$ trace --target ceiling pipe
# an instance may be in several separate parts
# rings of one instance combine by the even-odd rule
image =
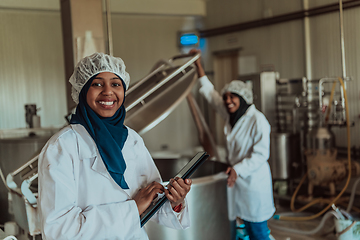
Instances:
[[[106,23],[107,41],[107,52],[108,54],[113,56],[113,50],[112,33],[111,16],[110,0],[105,0],[105,7],[106,19]]]
[[[235,32],[242,31],[259,27],[262,27],[271,25],[290,21],[295,20],[304,19],[305,17],[309,17],[316,16],[328,13],[333,12],[339,11],[339,4],[330,4],[332,5],[327,5],[320,7],[300,11],[268,18],[253,21],[231,25],[205,30],[200,30],[199,33],[201,38],[211,37],[230,33]],[[360,0],[353,0],[351,1],[347,1],[342,4],[342,9],[349,9],[360,6]]]

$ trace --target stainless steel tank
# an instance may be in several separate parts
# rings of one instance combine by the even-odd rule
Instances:
[[[302,167],[303,167],[301,155],[300,135],[291,133],[278,133],[274,132],[276,133],[271,133],[270,150],[270,155],[269,162],[272,174],[272,179],[280,179],[284,180],[297,178],[302,176]]]
[[[190,211],[191,227],[185,230],[177,230],[168,228],[151,221],[146,223],[145,228],[148,234],[150,240],[198,240],[221,239],[230,239],[230,223],[228,219],[226,185],[226,176],[224,172],[227,168],[226,164],[214,161],[208,160],[193,174],[192,179],[193,183],[190,191],[187,196]],[[190,160],[186,158],[178,159],[155,159],[155,162],[161,174],[164,182],[175,176],[180,169]]]
[[[47,141],[54,133],[58,131],[57,127],[56,129],[48,128],[40,129],[20,129],[0,130],[0,166],[5,178],[8,174],[22,166],[24,164],[37,154],[40,149],[44,146]],[[0,223],[2,224],[7,221],[12,220],[13,216],[8,212],[8,190],[2,182],[0,185]]]

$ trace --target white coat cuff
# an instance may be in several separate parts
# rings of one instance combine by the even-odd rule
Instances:
[[[179,217],[184,211],[184,210],[186,206],[186,201],[185,200],[180,204],[182,204],[181,209],[179,212],[175,212],[173,209],[173,211],[176,217],[180,220]]]
[[[201,85],[201,88],[204,88],[202,87],[209,89],[209,88],[212,89],[214,88],[213,84],[210,81],[206,75],[205,75],[201,77],[200,76],[199,81]]]
[[[251,173],[245,169],[242,165],[241,162],[238,163],[233,166],[233,168],[235,171],[238,177],[240,176],[240,177],[244,179],[250,175],[249,173]]]

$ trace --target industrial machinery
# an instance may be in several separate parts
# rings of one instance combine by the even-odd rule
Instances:
[[[324,85],[327,83],[335,83],[339,81],[337,78],[327,78],[316,80],[308,80],[304,78],[299,79],[279,79],[277,82],[276,104],[277,108],[277,121],[276,121],[278,132],[274,134],[276,138],[272,137],[272,157],[270,160],[274,181],[281,180],[292,180],[301,178],[306,172],[309,181],[308,192],[309,197],[308,200],[312,199],[314,186],[321,186],[329,188],[330,192],[330,196],[335,196],[336,190],[335,185],[344,180],[348,175],[349,169],[348,164],[346,159],[339,159],[335,142],[335,136],[330,127],[341,127],[346,126],[345,103],[344,90],[335,91],[335,84],[331,92]],[[360,166],[357,162],[353,162],[351,167],[352,171],[352,176],[356,176],[360,174]]]
[[[29,159],[36,155],[38,152],[45,144],[50,137],[60,129],[55,127],[53,128],[30,128],[8,129],[0,130],[0,174],[4,183],[5,184],[0,184],[0,223],[3,224],[6,222],[15,220],[13,214],[8,212],[10,207],[9,203],[9,189],[7,186],[5,178],[9,174],[18,169],[29,161]]]
[[[37,235],[41,233],[40,228],[39,221],[37,213],[37,190],[38,184],[37,180],[38,176],[38,155],[37,155],[25,164],[13,172],[7,175],[6,182],[9,189],[9,193],[11,201],[9,202],[10,208],[15,217],[15,221],[21,228],[27,232],[32,236]]]
[[[360,175],[360,165],[356,162],[348,163],[346,159],[339,159],[337,155],[337,151],[335,143],[335,136],[331,130],[331,127],[338,126],[346,126],[347,116],[346,118],[345,98],[346,90],[342,79],[327,78],[319,79],[319,127],[309,130],[306,137],[307,139],[307,143],[305,153],[307,164],[307,171],[309,183],[308,193],[310,197],[313,195],[313,187],[317,185],[325,186],[329,187],[331,197],[336,195],[335,183],[336,184],[344,180],[350,174],[355,177]],[[325,90],[324,83],[333,83],[333,86],[329,96]],[[341,84],[340,94],[336,94],[336,84],[339,80]]]

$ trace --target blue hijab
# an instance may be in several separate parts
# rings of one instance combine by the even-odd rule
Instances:
[[[98,75],[96,75],[89,79],[82,89],[79,95],[79,103],[76,109],[76,113],[72,115],[70,123],[73,124],[82,124],[96,143],[98,150],[105,165],[111,176],[120,187],[124,189],[129,189],[129,188],[124,178],[124,173],[126,168],[126,164],[122,152],[123,147],[128,135],[128,129],[123,125],[126,112],[123,104],[112,117],[101,117],[94,112],[87,103],[86,99],[87,93],[91,85],[93,80]],[[124,91],[125,93],[125,85],[123,81]]]

